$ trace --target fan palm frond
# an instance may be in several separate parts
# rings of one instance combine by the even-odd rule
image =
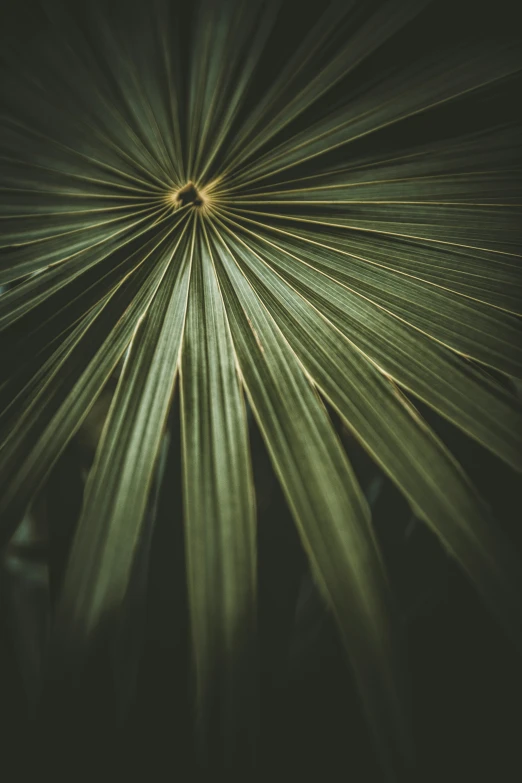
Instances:
[[[401,35],[430,12],[425,2],[331,3],[325,9],[307,8],[287,51],[279,50],[290,11],[278,2],[200,1],[192,8],[156,0],[126,7],[97,3],[74,13],[58,2],[47,4],[48,25],[29,52],[12,51],[4,87],[0,144],[1,190],[0,325],[4,374],[0,387],[2,433],[0,518],[5,543],[122,358],[126,357],[91,471],[54,626],[52,652],[61,662],[82,659],[100,633],[109,632],[125,598],[176,381],[180,388],[187,576],[198,716],[204,716],[215,699],[227,758],[231,759],[239,736],[249,741],[248,719],[255,699],[256,551],[255,491],[249,452],[249,410],[255,417],[307,553],[315,579],[338,624],[368,717],[385,760],[408,746],[397,676],[387,578],[368,507],[328,412],[326,401],[463,568],[510,633],[520,641],[520,565],[461,467],[413,407],[416,397],[520,471],[522,418],[516,396],[494,381],[487,369],[521,378],[520,301],[520,130],[507,120],[472,125],[456,134],[439,118],[443,131],[401,143],[401,128],[478,97],[485,107],[496,90],[512,88],[522,67],[518,47],[501,44],[479,51],[471,45],[417,52],[412,63],[400,52]],[[372,66],[374,53],[389,47],[390,67],[385,73]]]

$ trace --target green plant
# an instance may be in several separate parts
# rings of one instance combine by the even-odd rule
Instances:
[[[255,670],[256,557],[254,488],[249,453],[246,400],[260,428],[323,596],[335,618],[385,765],[397,746],[408,752],[395,667],[386,574],[372,529],[370,513],[324,403],[325,399],[461,565],[508,630],[518,637],[520,571],[518,562],[458,464],[418,414],[411,400],[419,398],[515,468],[521,469],[521,413],[516,398],[482,368],[519,378],[522,365],[519,328],[520,274],[517,259],[519,129],[505,122],[438,134],[420,144],[370,143],[440,107],[511,84],[521,66],[517,47],[493,46],[486,53],[466,46],[415,53],[413,66],[395,50],[394,67],[382,75],[371,70],[372,55],[388,47],[428,5],[420,2],[332,3],[324,12],[308,7],[285,53],[275,46],[286,40],[289,10],[276,4],[202,1],[193,10],[158,0],[141,7],[94,4],[74,15],[59,4],[48,4],[50,26],[30,51],[11,55],[14,68],[5,83],[0,150],[3,177],[1,283],[14,283],[0,299],[0,329],[6,374],[2,384],[2,535],[5,542],[124,355],[124,365],[95,458],[54,624],[51,660],[74,667],[115,621],[126,593],[175,383],[180,389],[188,585],[198,714],[204,716],[216,694],[228,759],[244,727]]]

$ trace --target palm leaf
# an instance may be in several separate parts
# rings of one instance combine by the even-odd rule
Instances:
[[[522,411],[515,395],[490,377],[490,369],[512,378],[522,378],[520,319],[520,129],[508,113],[491,121],[487,110],[499,90],[515,96],[522,64],[518,48],[501,42],[480,51],[471,44],[404,57],[401,44],[411,25],[430,26],[428,2],[333,2],[324,10],[308,7],[294,35],[289,3],[199,0],[192,9],[164,0],[145,4],[94,3],[74,13],[59,1],[46,3],[48,26],[30,52],[9,51],[0,125],[0,284],[0,337],[5,375],[1,380],[0,531],[5,544],[124,355],[124,365],[96,453],[54,622],[49,661],[76,671],[100,637],[112,637],[125,605],[178,370],[180,374],[184,522],[196,720],[202,763],[255,765],[256,703],[256,614],[255,489],[249,457],[249,409],[257,422],[323,598],[335,618],[377,746],[390,777],[409,753],[388,581],[366,501],[324,403],[328,403],[464,570],[508,632],[520,643],[520,563],[459,464],[415,410],[414,399],[421,400],[517,470],[522,468]],[[478,126],[401,141],[402,130],[474,101],[483,111]],[[375,54],[384,50],[398,62],[381,79],[374,69]],[[288,33],[288,51],[273,55]]]

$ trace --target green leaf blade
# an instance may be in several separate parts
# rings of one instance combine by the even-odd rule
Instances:
[[[371,527],[368,509],[345,455],[324,409],[278,329],[237,267],[229,250],[221,242],[217,247],[222,264],[219,272],[241,370],[250,401],[295,520],[316,581],[334,615],[350,659],[367,717],[373,729],[385,766],[392,769],[399,755],[408,753],[407,735],[397,685],[387,591],[387,582],[377,545]]]
[[[168,266],[151,303],[137,324],[129,352],[101,438],[87,484],[84,504],[71,552],[54,628],[53,653],[58,661],[75,661],[78,655],[84,656],[89,647],[121,609],[129,583],[134,556],[145,514],[146,506],[175,380],[183,332],[190,273],[190,257],[187,237],[183,236],[168,254]]]
[[[181,370],[181,404],[185,531],[188,585],[200,763],[216,764],[218,758],[226,769],[240,765],[251,769],[255,758],[257,673],[255,649],[256,612],[256,538],[254,493],[249,451],[247,421],[230,331],[208,244],[203,239],[196,248],[192,274]]]

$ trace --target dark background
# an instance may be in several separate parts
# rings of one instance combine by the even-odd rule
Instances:
[[[408,507],[388,481],[340,428],[362,485],[368,495],[404,624],[404,652],[408,671],[418,765],[413,781],[515,780],[522,776],[520,750],[522,687],[519,657],[457,567],[446,557],[434,537],[412,518]],[[6,592],[0,595],[2,638],[0,669],[0,741],[5,745],[4,762],[22,774],[74,777],[93,763],[101,780],[110,769],[114,780],[131,778],[192,780],[195,773],[188,688],[187,622],[184,577],[178,412],[175,401],[170,419],[170,445],[151,546],[145,608],[137,617],[143,620],[142,650],[135,692],[124,729],[114,729],[115,684],[106,650],[99,650],[75,692],[55,681],[46,694],[44,717],[30,722],[17,657],[10,641]],[[262,689],[260,750],[262,779],[333,780],[342,777],[362,783],[381,780],[349,672],[331,621],[310,585],[304,556],[257,430],[251,427],[259,510],[260,651]],[[386,71],[432,47],[443,58],[448,46],[471,41],[487,47],[491,41],[512,40],[518,31],[516,3],[433,2],[417,21],[402,32],[399,46],[387,47],[371,58],[371,67]],[[513,120],[518,110],[520,79],[505,87],[425,116],[361,143],[380,150],[458,134],[492,121]],[[519,477],[447,423],[415,403],[460,460],[492,508],[498,523],[521,553]],[[69,541],[81,503],[82,484],[79,466],[85,462],[85,448],[75,440],[55,469],[46,491],[52,595],[59,587]],[[46,25],[38,2],[4,2],[0,23],[0,46],[15,37],[28,46]],[[301,3],[298,15],[288,3],[272,50],[271,65],[277,71],[278,59],[318,13],[317,4]],[[305,609],[295,616],[299,597]],[[365,15],[378,3],[364,4]]]

